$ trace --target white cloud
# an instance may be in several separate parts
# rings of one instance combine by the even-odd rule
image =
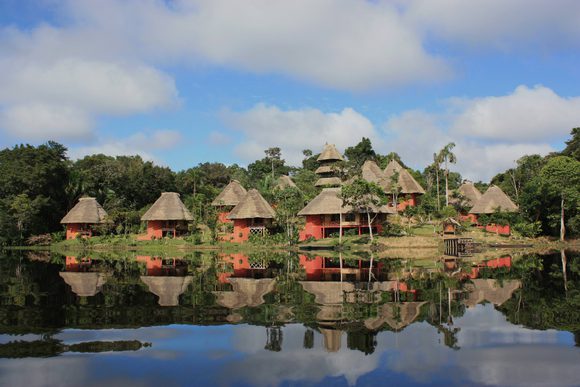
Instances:
[[[572,128],[580,124],[580,97],[567,98],[559,96],[552,90],[543,86],[537,86],[530,88],[524,85],[519,85],[511,94],[503,96],[495,96],[473,99],[460,99],[454,101],[462,110],[455,119],[451,128],[454,132],[477,138],[510,141],[530,141],[554,139],[568,134]]]
[[[229,136],[221,132],[215,131],[213,131],[209,133],[208,138],[208,142],[213,145],[223,145],[228,144],[232,142],[232,138]]]
[[[409,1],[397,1],[405,10],[405,16],[419,29],[423,30],[425,34],[433,35],[447,42],[458,43],[471,48],[475,45],[501,49],[512,49],[521,47],[551,49],[564,46],[577,46],[580,38],[580,3],[575,0],[555,0],[551,1],[535,0],[473,0],[469,1],[455,0],[411,0]]]
[[[128,49],[140,56],[159,62],[187,61],[196,64],[206,63],[259,73],[277,73],[333,88],[355,90],[405,84],[410,82],[439,80],[448,76],[449,70],[442,60],[427,52],[417,31],[400,16],[398,8],[387,2],[363,2],[355,0],[344,0],[338,3],[331,0],[309,0],[277,1],[255,0],[236,2],[225,0],[204,0],[163,2],[153,1],[109,1],[70,1],[68,10],[73,20],[82,20],[85,31],[123,38],[127,43],[115,43],[114,50]],[[104,50],[103,45],[96,43],[96,50]]]
[[[580,121],[580,97],[565,98],[560,96],[550,89],[542,86],[531,87],[519,86],[511,93],[504,96],[491,96],[473,99],[457,98],[449,99],[443,111],[432,113],[419,110],[406,111],[390,118],[384,126],[389,148],[398,152],[408,164],[416,168],[422,168],[432,162],[434,153],[450,142],[456,143],[455,153],[458,157],[458,163],[451,168],[460,172],[464,177],[476,180],[489,180],[497,173],[512,167],[517,159],[526,154],[539,154],[543,155],[556,150],[549,144],[554,140],[565,137]]]
[[[139,155],[146,161],[152,161],[159,165],[164,165],[164,162],[155,154],[161,150],[168,150],[178,146],[182,138],[179,132],[171,130],[158,130],[153,132],[138,132],[126,138],[112,139],[99,139],[95,144],[87,146],[74,147],[69,150],[68,154],[71,159],[78,159],[87,155],[98,154],[104,154],[110,156]]]
[[[75,140],[91,138],[92,134],[93,119],[86,112],[81,109],[68,106],[46,104],[42,103],[34,103],[30,104],[24,103],[22,104],[12,105],[0,111],[0,127],[14,136],[25,139],[53,139],[66,138]]]
[[[246,161],[253,161],[267,148],[277,146],[282,149],[283,158],[293,165],[299,165],[303,157],[302,150],[311,149],[314,153],[321,151],[325,143],[334,143],[340,151],[359,142],[362,137],[370,138],[374,144],[381,145],[382,141],[373,124],[365,117],[351,108],[346,108],[338,113],[325,113],[317,109],[310,108],[306,109],[284,111],[274,106],[259,104],[248,111],[241,113],[228,112],[223,114],[224,121],[233,128],[239,130],[244,134],[245,138],[236,149],[237,155]]]

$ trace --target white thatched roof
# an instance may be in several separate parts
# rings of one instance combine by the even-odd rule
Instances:
[[[148,211],[141,218],[142,221],[162,220],[182,220],[189,221],[193,220],[193,217],[180,199],[180,195],[178,193],[170,192],[163,192],[161,195]]]
[[[79,201],[66,215],[61,221],[62,224],[82,223],[91,224],[97,224],[106,222],[107,213],[97,201],[95,198],[89,197],[84,197],[79,199]]]

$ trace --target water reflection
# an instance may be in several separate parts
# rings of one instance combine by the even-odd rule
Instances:
[[[350,256],[316,256],[256,253],[252,254],[194,254],[177,257],[139,255],[122,257],[90,256],[45,257],[33,260],[7,255],[0,262],[0,358],[74,357],[84,353],[87,370],[82,382],[95,370],[119,361],[146,370],[141,376],[131,375],[127,382],[156,380],[172,366],[184,370],[169,377],[176,384],[189,384],[181,375],[202,373],[200,383],[277,385],[283,382],[373,384],[387,378],[397,384],[452,384],[547,385],[554,372],[567,366],[575,378],[561,376],[556,384],[575,385],[580,375],[570,363],[580,360],[577,347],[580,329],[579,256],[573,253],[518,257],[505,256],[474,264],[467,261],[442,261],[435,267],[413,267],[409,261]],[[24,365],[0,359],[0,383],[6,384]],[[102,377],[119,380],[130,376],[115,366]],[[51,367],[66,367],[64,362],[51,362]],[[526,374],[527,367],[537,367]]]

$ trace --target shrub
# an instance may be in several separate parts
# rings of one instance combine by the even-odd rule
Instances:
[[[535,222],[521,222],[513,225],[513,230],[523,237],[533,238],[539,235],[542,231],[541,222],[537,221]]]
[[[397,237],[406,235],[406,232],[403,227],[399,224],[398,224],[386,222],[383,225],[382,230],[379,234],[380,236],[391,237]]]

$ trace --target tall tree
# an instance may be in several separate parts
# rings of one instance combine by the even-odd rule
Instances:
[[[279,161],[281,158],[281,149],[278,147],[271,147],[264,151],[267,157],[271,162],[272,174],[272,179],[275,179],[274,165],[276,160]]]
[[[445,190],[446,206],[449,206],[449,163],[453,164],[456,163],[456,157],[452,150],[455,146],[455,143],[451,142],[442,148],[438,155],[441,160],[445,163]]]
[[[544,192],[555,200],[560,200],[560,238],[563,242],[566,233],[565,220],[565,212],[567,208],[577,211],[580,201],[580,162],[570,157],[564,156],[558,156],[550,159],[540,172],[541,183]]]
[[[366,160],[373,160],[376,158],[376,154],[372,146],[370,139],[363,137],[359,143],[353,147],[346,148],[344,153],[350,163],[352,163],[354,169],[359,170]]]

